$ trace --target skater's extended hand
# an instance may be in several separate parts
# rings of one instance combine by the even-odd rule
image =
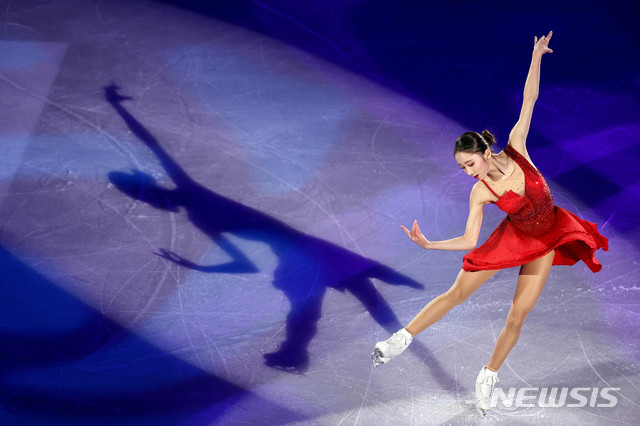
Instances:
[[[547,53],[553,53],[553,50],[548,47],[549,42],[553,34],[553,31],[550,31],[547,36],[542,36],[539,40],[536,35],[534,38],[534,53],[539,52],[542,56],[542,54]]]
[[[416,220],[414,220],[412,227],[411,232],[405,227],[401,225],[402,228],[412,241],[424,248],[429,248],[431,243],[421,232]]]

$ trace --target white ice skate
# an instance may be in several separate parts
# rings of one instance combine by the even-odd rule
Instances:
[[[414,337],[404,328],[393,334],[390,338],[385,341],[379,342],[376,344],[372,355],[372,359],[374,367],[386,363],[402,353],[409,345],[412,341]]]
[[[486,417],[486,413],[490,408],[491,401],[495,384],[499,381],[497,377],[497,372],[495,372],[483,367],[477,377],[475,390],[477,407],[482,415]]]

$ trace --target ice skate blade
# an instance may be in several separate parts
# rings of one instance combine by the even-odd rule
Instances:
[[[386,363],[386,361],[381,352],[378,348],[375,348],[372,354],[372,358],[373,366],[374,368],[378,367],[378,366]]]
[[[484,410],[478,406],[476,406],[476,407],[478,411],[481,415],[483,419],[485,419],[488,411],[490,410]]]

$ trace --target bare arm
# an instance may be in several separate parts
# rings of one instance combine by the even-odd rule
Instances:
[[[540,70],[542,54],[553,52],[548,45],[553,33],[551,30],[548,35],[540,38],[534,37],[534,49],[532,54],[532,58],[525,85],[523,95],[523,103],[518,121],[511,131],[509,137],[509,143],[519,152],[527,158],[529,158],[526,149],[526,141],[530,126],[534,106],[539,94]]]
[[[481,227],[483,215],[483,206],[490,200],[477,182],[472,191],[470,197],[470,209],[465,231],[464,235],[452,239],[439,241],[430,241],[422,234],[416,220],[413,224],[410,232],[406,227],[401,226],[413,242],[426,249],[449,250],[470,250],[476,247]]]

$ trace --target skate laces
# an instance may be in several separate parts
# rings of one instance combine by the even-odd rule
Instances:
[[[481,384],[484,385],[489,385],[493,386],[500,380],[494,375],[487,375],[481,380]]]
[[[389,345],[395,348],[396,349],[400,349],[403,347],[408,346],[412,339],[411,339],[406,336],[401,332],[395,332],[389,340]]]
[[[487,397],[491,397],[495,385],[499,380],[496,374],[486,374],[481,379],[478,384],[480,388],[482,394],[488,393]]]

